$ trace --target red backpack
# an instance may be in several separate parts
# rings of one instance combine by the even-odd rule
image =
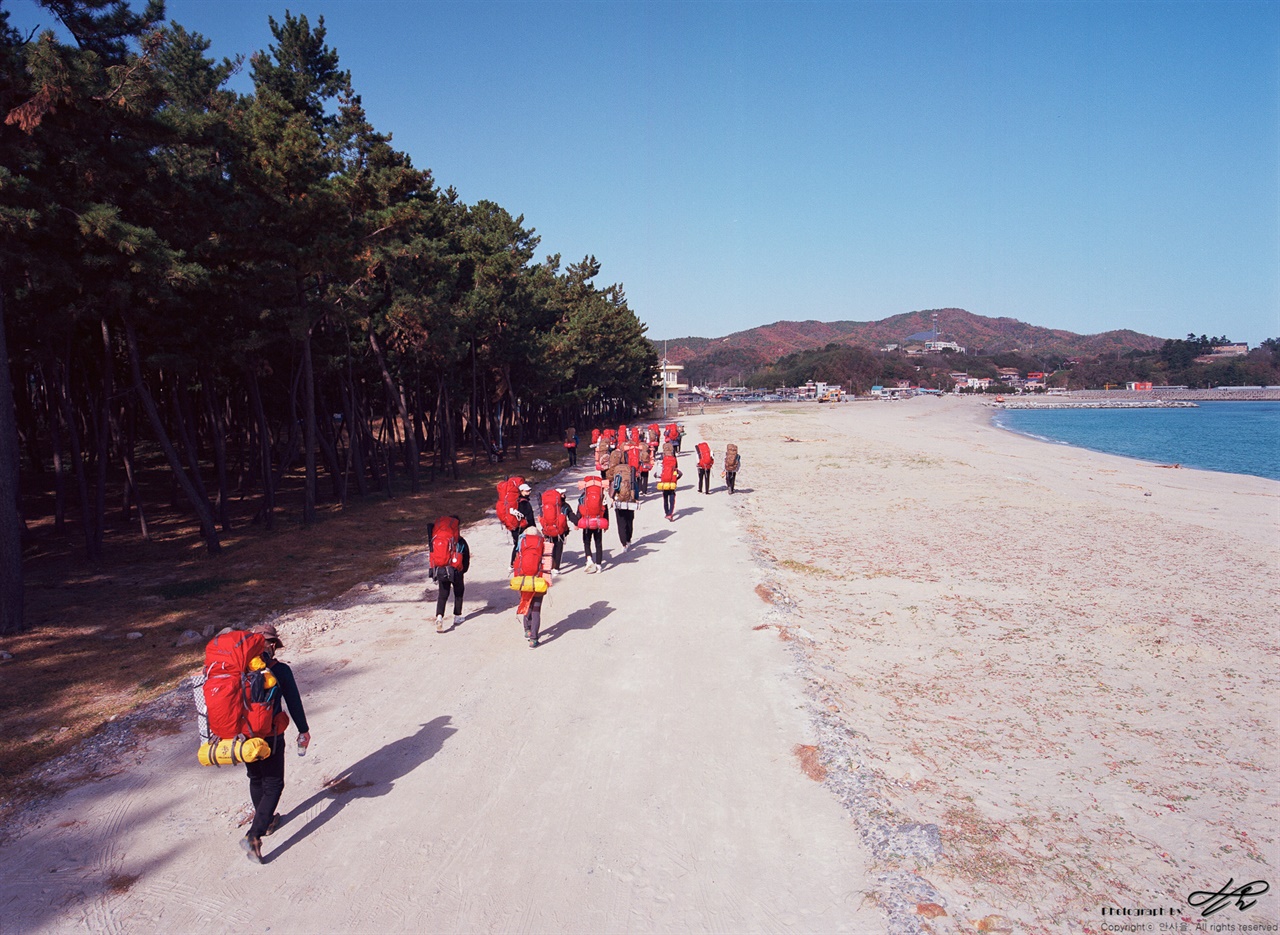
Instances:
[[[670,423],[666,426],[665,435],[666,440],[674,443],[679,436],[679,431],[678,426],[674,423]]]
[[[639,471],[641,463],[640,449],[636,444],[628,448],[626,452],[627,456],[627,461],[633,469]]]
[[[662,461],[662,468],[660,478],[660,483],[675,483],[677,480],[677,461],[675,457],[665,457]]]
[[[641,441],[641,431],[639,427],[633,427],[630,431],[630,439],[632,445],[639,445]]]
[[[510,511],[517,508],[519,500],[519,486],[524,483],[524,478],[517,476],[513,476],[497,484],[498,499],[495,508],[499,520],[506,529],[514,531],[521,527],[521,519],[514,515]]]
[[[429,560],[430,576],[432,580],[453,580],[455,573],[461,572],[463,565],[463,556],[460,546],[460,525],[457,517],[447,516],[440,519],[434,524],[431,538]]]
[[[604,497],[604,482],[602,478],[588,477],[583,480],[584,490],[579,502],[579,513],[578,528],[591,530],[598,529],[608,529],[609,523]]]
[[[555,536],[562,535],[569,530],[567,518],[561,506],[561,495],[557,489],[547,489],[541,495],[542,512],[541,517],[541,526],[545,535]]]
[[[214,738],[228,740],[238,737],[265,737],[273,735],[274,704],[277,681],[260,656],[266,648],[266,640],[262,634],[243,631],[232,631],[215,637],[206,647],[203,693],[207,710],[208,731]]]
[[[697,466],[701,469],[708,469],[712,467],[714,461],[709,444],[705,442],[699,442],[696,447],[698,457]]]
[[[529,577],[541,575],[542,570],[542,561],[544,549],[544,539],[542,534],[525,532],[520,537],[516,556],[512,572],[513,577]]]
[[[598,428],[593,428],[591,435],[591,445],[594,447],[598,443],[601,433]]]

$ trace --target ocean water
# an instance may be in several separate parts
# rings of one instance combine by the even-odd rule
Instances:
[[[1187,466],[1225,472],[1253,475],[1280,480],[1280,401],[1246,402],[1201,402],[1197,408],[1127,409],[999,410],[993,418],[994,425],[1036,438],[1162,464],[1177,463]]]

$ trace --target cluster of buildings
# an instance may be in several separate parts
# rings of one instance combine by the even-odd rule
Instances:
[[[1244,356],[1248,354],[1249,349],[1247,343],[1212,346],[1211,353],[1195,357],[1193,362],[1204,364],[1213,363],[1234,357]]]

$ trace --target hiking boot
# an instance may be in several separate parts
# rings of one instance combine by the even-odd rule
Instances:
[[[252,862],[262,864],[261,839],[245,836],[241,841],[241,846],[245,850],[247,858]]]

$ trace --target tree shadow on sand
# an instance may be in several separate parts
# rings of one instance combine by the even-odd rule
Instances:
[[[383,796],[392,791],[395,781],[407,775],[438,753],[445,741],[458,730],[450,725],[451,716],[443,715],[423,724],[413,735],[391,742],[341,771],[326,782],[323,788],[282,816],[282,826],[327,799],[328,804],[278,848],[273,848],[264,857],[264,864],[273,861],[337,816],[353,799]]]
[[[607,601],[599,600],[587,607],[576,610],[561,620],[542,630],[540,634],[540,642],[545,643],[556,640],[569,631],[590,629],[614,611]]]

